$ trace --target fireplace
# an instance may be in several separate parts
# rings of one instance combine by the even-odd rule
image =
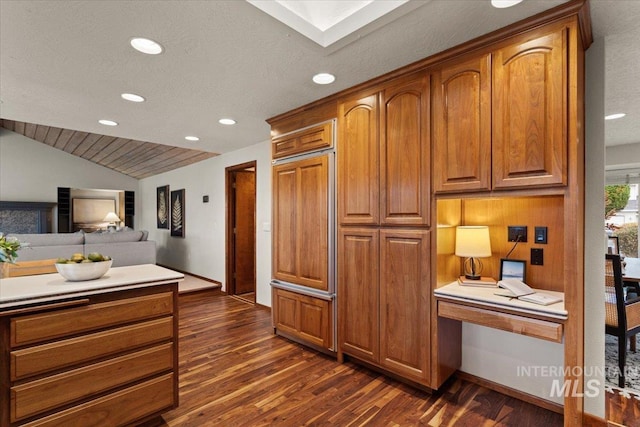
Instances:
[[[53,213],[56,203],[42,202],[16,202],[0,201],[0,232],[7,234],[20,234],[49,233],[53,232]]]

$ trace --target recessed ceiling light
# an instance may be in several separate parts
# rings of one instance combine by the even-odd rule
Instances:
[[[145,100],[145,98],[139,95],[130,93],[124,93],[120,95],[124,99],[133,102],[144,102]]]
[[[232,125],[236,124],[236,121],[234,119],[226,118],[221,118],[220,120],[219,118],[219,123],[225,125]]]
[[[321,84],[321,85],[333,83],[335,80],[335,76],[331,74],[327,73],[319,73],[315,75],[314,75],[312,79],[316,84]]]
[[[110,126],[117,126],[118,124],[117,122],[110,120],[105,119],[102,119],[98,120],[98,122],[103,125]]]
[[[186,136],[185,139],[189,141],[199,141],[199,138],[195,136]]]
[[[135,49],[141,52],[146,54],[150,54],[154,55],[162,53],[163,49],[160,44],[152,40],[145,38],[132,38],[130,41],[131,46]]]
[[[506,8],[511,7],[520,3],[523,0],[491,0],[491,3],[493,7],[498,8]]]
[[[613,114],[605,116],[605,120],[613,120],[621,118],[626,116],[626,113],[615,113],[617,114]]]

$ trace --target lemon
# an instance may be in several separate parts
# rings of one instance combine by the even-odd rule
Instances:
[[[79,262],[83,260],[84,260],[84,255],[81,253],[74,253],[70,258],[70,260],[75,262]]]
[[[103,261],[104,259],[103,255],[100,255],[102,254],[96,252],[92,252],[87,255],[87,257],[90,261],[97,262]]]

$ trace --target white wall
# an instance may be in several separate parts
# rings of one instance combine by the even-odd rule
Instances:
[[[257,303],[267,306],[271,305],[270,281],[271,275],[271,232],[263,230],[266,222],[270,229],[271,217],[271,163],[270,140],[162,174],[143,179],[139,184],[143,207],[135,213],[143,228],[149,230],[149,239],[157,241],[158,254],[157,262],[163,265],[221,282],[224,286],[226,281],[225,270],[225,168],[251,161],[257,161],[256,187],[256,261]],[[185,238],[171,237],[169,230],[156,228],[156,188],[168,184],[171,190],[185,189]],[[205,195],[209,195],[209,203],[203,203],[201,198]]]
[[[605,54],[605,44],[603,39],[596,39],[586,52],[585,131],[586,135],[585,150],[585,239],[585,310],[585,331],[584,335],[585,373],[595,373],[591,376],[585,376],[585,381],[596,381],[600,386],[601,393],[596,396],[586,396],[584,404],[585,412],[604,418],[605,412],[604,385],[604,376],[596,374],[597,370],[588,369],[591,367],[604,367],[604,325],[605,313],[603,289],[605,241],[604,232],[590,232],[590,230],[602,230],[604,221],[605,149],[604,138]]]
[[[64,187],[90,189],[115,190],[124,190],[135,191],[138,195],[138,180],[67,153],[0,127],[0,201],[11,201],[57,202],[57,187]],[[136,199],[136,210],[140,205]],[[54,223],[54,229],[58,226]]]

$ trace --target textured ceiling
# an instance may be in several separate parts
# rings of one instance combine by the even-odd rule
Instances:
[[[560,0],[527,0],[515,7],[499,10],[491,7],[488,0],[412,0],[392,12],[394,20],[381,27],[368,27],[324,49],[245,1],[14,1],[0,0],[0,118],[77,131],[217,153],[224,153],[269,139],[269,128],[266,119],[352,86],[564,2]],[[628,117],[606,125],[606,144],[640,143],[640,96],[638,86],[640,0],[591,0],[591,6],[595,37],[606,37],[607,55],[606,112],[625,111]],[[166,50],[159,56],[142,55],[129,47],[129,38],[143,36],[158,40]],[[333,72],[338,78],[333,85],[319,86],[312,83],[311,76],[318,72]],[[138,105],[119,98],[124,91],[143,95],[148,100]],[[237,119],[236,126],[222,126],[216,121],[223,116]],[[121,123],[113,128],[99,125],[96,120],[106,118]],[[186,135],[200,136],[199,142],[184,141]]]

